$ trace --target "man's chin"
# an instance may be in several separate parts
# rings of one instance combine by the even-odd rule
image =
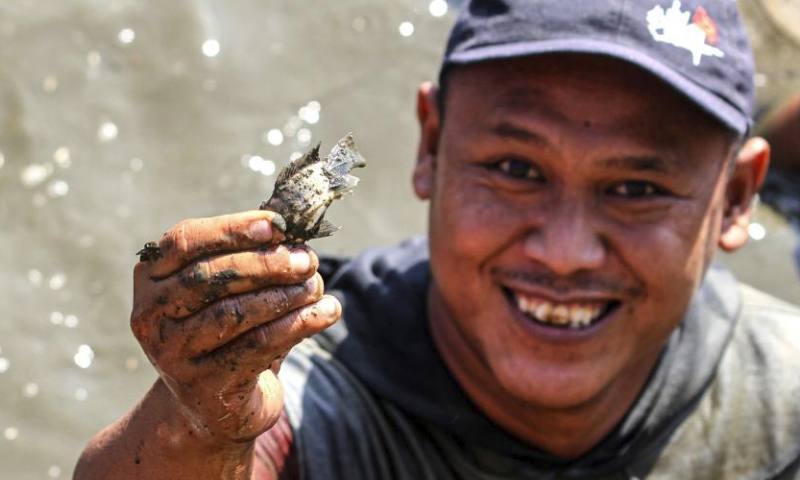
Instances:
[[[501,387],[516,400],[534,408],[561,410],[580,408],[598,399],[613,380],[613,376],[606,378],[598,372],[598,362],[583,362],[584,364],[561,365],[543,364],[533,359],[505,358],[495,362],[490,362],[490,368]]]

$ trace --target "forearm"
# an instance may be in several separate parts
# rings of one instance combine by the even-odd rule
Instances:
[[[127,415],[98,434],[85,449],[76,467],[74,480],[121,479],[151,479],[191,480],[214,479],[250,480],[252,474],[254,442],[247,442],[224,447],[215,444],[202,428],[194,425],[180,412],[171,394],[163,383],[159,380],[136,408]]]
[[[772,147],[772,161],[773,165],[789,170],[800,170],[800,92],[789,101],[767,122],[767,126],[763,134]]]

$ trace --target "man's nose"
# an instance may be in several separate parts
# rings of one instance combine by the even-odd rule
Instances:
[[[588,208],[573,202],[564,202],[540,216],[541,221],[530,230],[524,241],[523,250],[527,256],[549,268],[554,274],[567,275],[582,270],[590,270],[602,267],[606,260],[607,250],[607,243],[595,226],[596,222]]]

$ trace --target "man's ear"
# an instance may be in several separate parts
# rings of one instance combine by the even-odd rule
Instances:
[[[765,178],[769,163],[770,151],[769,145],[763,138],[755,137],[749,139],[740,150],[736,159],[730,160],[736,162],[726,188],[725,208],[719,245],[723,250],[730,252],[736,250],[745,244],[749,236],[748,231],[750,221],[753,198],[760,188]]]
[[[416,166],[413,173],[413,184],[416,195],[421,199],[425,200],[430,198],[434,187],[436,163],[440,131],[440,117],[438,105],[439,88],[429,82],[425,82],[418,88],[417,103],[417,116],[420,127],[420,141]]]

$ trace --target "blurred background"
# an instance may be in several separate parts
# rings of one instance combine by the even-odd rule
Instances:
[[[413,197],[409,178],[416,152],[415,89],[422,80],[433,79],[457,2],[441,0],[237,0],[164,0],[0,0],[0,431],[0,480],[70,478],[76,458],[91,435],[132,407],[156,377],[129,331],[132,268],[139,248],[182,219],[254,209],[269,195],[276,171],[314,143],[323,142],[323,151],[351,130],[370,166],[357,174],[363,179],[355,195],[333,205],[328,218],[344,228],[332,238],[311,243],[319,252],[348,256],[368,246],[385,245],[425,231],[425,205]],[[749,245],[740,253],[720,256],[741,278],[784,299],[800,303],[798,267],[798,156],[787,155],[758,204]],[[761,129],[776,123],[800,86],[800,3],[795,0],[742,0],[758,54]]]

